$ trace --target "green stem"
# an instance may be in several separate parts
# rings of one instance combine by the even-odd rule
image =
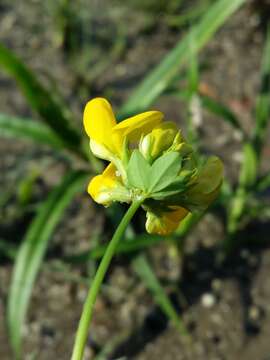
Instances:
[[[111,240],[101,261],[87,296],[83,309],[77,332],[71,360],[82,360],[84,351],[88,335],[90,324],[92,318],[95,302],[105,275],[106,273],[117,246],[125,231],[132,218],[139,207],[143,201],[134,201],[131,205],[126,213],[122,219]]]

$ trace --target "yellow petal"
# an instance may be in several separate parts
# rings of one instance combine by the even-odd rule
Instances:
[[[174,206],[176,207],[171,207],[171,211],[164,212],[160,214],[158,214],[151,212],[147,212],[147,214],[146,229],[148,233],[152,233],[160,235],[167,235],[171,233],[176,230],[179,225],[180,221],[186,217],[189,212],[188,210],[182,207],[178,207]]]
[[[223,164],[218,157],[210,157],[202,169],[196,181],[195,180],[195,185],[191,187],[191,189],[187,191],[186,196],[188,204],[190,209],[196,209],[201,210],[205,209],[214,201],[218,194],[222,184],[223,176]]]
[[[160,123],[164,117],[162,112],[157,111],[149,111],[137,115],[127,119],[117,124],[113,129],[113,134],[114,140],[118,149],[122,149],[122,145],[125,137],[131,142],[135,142],[140,139],[141,135],[149,133],[152,129]]]
[[[101,144],[105,146],[113,152],[115,148],[112,140],[112,129],[116,124],[116,120],[112,108],[110,104],[106,99],[102,98],[95,98],[90,101],[87,104],[84,111],[83,119],[85,130],[88,136],[97,143]]]
[[[92,178],[88,186],[88,192],[93,199],[98,203],[102,204],[106,204],[110,203],[110,190],[114,189],[118,184],[118,179],[116,175],[116,168],[111,162],[105,169],[103,173],[100,175],[96,176]]]
[[[94,177],[90,182],[88,186],[88,192],[93,199],[98,203],[106,206],[110,205],[114,201],[125,202],[129,203],[131,200],[131,194],[129,190],[125,188],[122,183],[121,179],[117,174],[117,168],[111,162],[105,169],[102,174]]]

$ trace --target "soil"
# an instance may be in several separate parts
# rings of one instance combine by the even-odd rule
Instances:
[[[117,256],[111,267],[97,304],[85,359],[92,359],[103,348],[109,344],[108,353],[103,359],[172,360],[270,360],[270,301],[270,249],[267,243],[270,224],[259,221],[243,229],[242,237],[261,236],[263,245],[255,244],[242,246],[224,264],[217,261],[217,249],[224,236],[223,217],[213,211],[208,213],[187,238],[186,257],[181,260],[174,257],[168,244],[159,244],[150,249],[147,254],[159,277],[177,307],[190,334],[191,342],[181,336],[156,306],[152,297],[133,271],[130,258]],[[117,107],[127,98],[131,90],[179,39],[183,34],[169,27],[160,13],[155,20],[156,25],[148,27],[144,13],[137,10],[129,13],[125,10],[118,15],[126,28],[127,45],[101,72],[92,82],[86,82],[79,87],[82,75],[67,57],[57,31],[52,2],[33,0],[1,1],[0,8],[0,41],[16,52],[38,75],[43,82],[58,89],[67,105],[80,120],[84,102],[91,96],[102,95],[109,96]],[[82,194],[75,199],[53,237],[48,254],[36,283],[24,331],[24,359],[69,359],[76,329],[88,287],[88,277],[94,269],[83,265],[67,266],[64,270],[58,260],[61,256],[80,252],[87,249],[95,234],[102,230],[105,220],[102,208],[95,206],[87,194]],[[208,64],[201,76],[201,87],[234,109],[248,133],[255,124],[252,114],[259,85],[260,64],[264,40],[264,33],[257,8],[248,3],[230,19],[201,53],[199,62]],[[32,169],[46,167],[35,189],[35,201],[41,200],[52,186],[59,181],[67,165],[53,151],[17,140],[0,140],[0,186],[16,192],[17,179],[26,175]],[[197,125],[201,144],[206,153],[213,153],[221,157],[224,162],[227,176],[233,184],[236,180],[241,160],[241,143],[237,131],[204,110],[202,122]],[[29,108],[14,82],[1,71],[0,76],[0,112],[20,116],[38,117]],[[5,309],[13,263],[2,255],[0,266],[0,360],[12,359],[5,323]],[[1,221],[0,236],[14,245],[18,244],[31,218],[31,212],[22,215],[16,211],[13,196],[7,205],[5,216]],[[173,97],[162,96],[154,106],[185,128],[186,107]],[[109,29],[114,29],[117,5],[104,1],[104,14],[96,19],[96,34],[102,33],[107,18]],[[269,170],[269,142],[264,149],[262,171]],[[95,54],[106,56],[106,47],[94,48]],[[95,3],[93,9],[98,13],[100,4]]]

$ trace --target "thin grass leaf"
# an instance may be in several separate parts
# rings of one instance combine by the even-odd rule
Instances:
[[[244,131],[236,114],[228,107],[219,101],[211,97],[199,93],[200,102],[203,108],[216,115],[235,128],[240,134],[243,139],[247,136]],[[192,94],[189,90],[183,90],[181,91],[174,89],[167,94],[178,97],[185,102],[189,101]]]
[[[185,38],[180,40],[173,50],[163,59],[135,90],[134,92],[121,110],[122,113],[131,114],[136,112],[145,110],[147,108],[156,100],[158,96],[162,94],[172,81],[179,71],[180,67],[184,65],[189,59],[190,38],[194,40],[194,53],[198,53],[201,48],[206,45],[213,35],[238,8],[245,3],[245,0],[219,0],[213,4],[203,16],[199,24],[193,27],[190,32]]]
[[[176,232],[170,236],[164,237],[164,236],[145,234],[135,236],[133,234],[120,242],[115,252],[115,255],[130,254],[138,252],[146,249],[157,244],[162,241],[170,242],[173,241],[178,242],[182,240],[196,225],[201,219],[204,216],[205,212],[196,212],[188,215],[185,219],[181,221],[180,225]],[[64,261],[75,264],[85,263],[91,259],[99,259],[103,256],[106,251],[108,245],[107,244],[103,245],[100,245],[90,250],[81,253],[76,255],[65,257]]]
[[[61,138],[68,147],[78,152],[81,144],[81,137],[79,133],[72,125],[69,116],[67,116],[66,112],[55,100],[50,91],[45,88],[39,81],[32,71],[16,56],[9,50],[0,43],[0,67],[15,79],[33,110],[35,110],[52,130]]]
[[[115,252],[115,255],[126,254],[137,252],[146,248],[154,245],[160,242],[169,240],[169,238],[156,235],[152,235],[142,234],[144,235],[139,235],[132,239],[126,239],[121,242],[118,246]],[[85,251],[79,254],[71,256],[65,257],[64,260],[71,263],[78,264],[86,262],[90,259],[98,259],[102,257],[106,251],[108,245],[100,245],[89,251]]]
[[[7,318],[10,337],[12,346],[16,355],[19,360],[21,352],[21,344],[22,326],[25,320],[26,314],[34,284],[36,278],[47,248],[48,243],[55,228],[61,219],[64,211],[75,195],[80,190],[85,186],[86,177],[85,173],[79,172],[72,172],[64,177],[63,181],[50,194],[48,198],[39,209],[37,214],[30,226],[23,240],[16,258],[14,271],[12,277],[11,285],[8,299]]]
[[[257,174],[257,157],[254,149],[252,143],[245,143],[243,149],[243,154],[244,156],[240,172],[238,186],[232,199],[232,203],[228,211],[228,227],[227,227],[229,234],[234,234],[238,228],[238,224],[244,212],[247,199],[250,193],[249,191],[253,186],[256,182]]]
[[[204,216],[205,212],[195,212],[193,213],[189,213],[181,222],[175,233],[176,236],[181,238],[186,236],[190,231],[201,219]]]
[[[259,191],[264,191],[269,188],[270,188],[270,173],[267,174],[261,177],[258,181],[256,185],[256,190]]]
[[[166,315],[172,322],[183,336],[188,336],[188,333],[184,325],[171,302],[169,298],[156,276],[146,258],[144,255],[139,255],[133,260],[132,265],[134,270],[144,283],[150,291],[154,297],[156,302],[161,308]]]
[[[270,118],[270,24],[269,26],[262,60],[261,71],[261,85],[260,92],[257,98],[256,105],[255,116],[256,114],[256,124],[253,136],[253,143],[258,155],[260,156],[264,141],[266,133],[266,128],[269,122]]]
[[[249,189],[253,186],[256,180],[257,176],[257,156],[255,151],[251,143],[245,143],[243,149],[243,153],[244,157],[241,168],[239,182],[239,186]]]
[[[55,148],[60,149],[64,147],[63,141],[46,125],[39,122],[33,120],[20,118],[4,114],[0,114],[0,137],[9,137],[17,139],[21,138],[29,140]]]
[[[15,246],[10,244],[7,240],[0,238],[0,255],[3,255],[8,258],[14,260],[15,256],[16,258],[17,250]]]
[[[201,102],[203,107],[208,110],[212,113],[218,116],[238,130],[239,130],[242,135],[244,135],[243,130],[237,117],[233,112],[233,111],[226,106],[220,102],[208,96],[204,95],[200,95]]]
[[[110,359],[114,350],[118,348],[123,343],[128,339],[131,334],[131,331],[129,331],[125,328],[121,333],[116,335],[112,335],[108,340],[103,347],[93,359],[94,360],[106,360]],[[126,356],[122,358],[117,358],[117,360],[126,360]]]

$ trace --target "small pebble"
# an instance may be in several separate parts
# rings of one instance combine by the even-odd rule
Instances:
[[[250,320],[255,321],[259,320],[260,316],[260,309],[256,306],[251,306],[249,309],[249,316]]]
[[[216,302],[216,300],[213,294],[209,293],[204,293],[206,294],[203,294],[201,298],[201,302],[202,306],[206,308],[210,308],[214,306]]]

